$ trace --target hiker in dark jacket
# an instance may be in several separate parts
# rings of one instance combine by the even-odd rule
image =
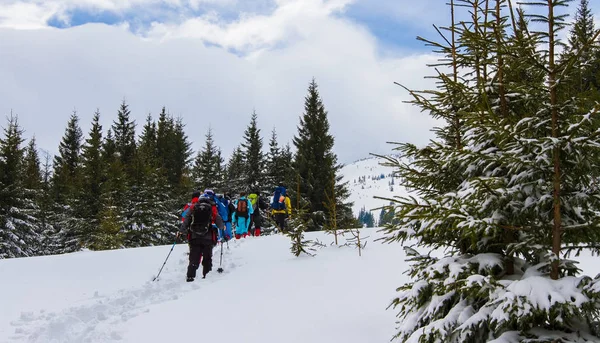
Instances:
[[[193,281],[196,276],[196,272],[199,267],[201,260],[203,268],[203,279],[212,269],[212,252],[217,240],[217,229],[223,230],[224,226],[222,218],[219,216],[215,202],[207,196],[202,195],[190,210],[186,216],[181,226],[178,236],[187,234],[190,248],[189,263],[187,273],[187,282]]]
[[[248,195],[248,199],[251,203],[253,208],[253,213],[251,217],[250,232],[250,236],[260,236],[261,232],[261,227],[264,221],[262,214],[262,212],[268,208],[268,204],[266,200],[262,197],[258,191],[254,191],[252,194]],[[254,229],[251,228],[254,227]]]

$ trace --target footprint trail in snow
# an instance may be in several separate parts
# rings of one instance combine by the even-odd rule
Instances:
[[[142,314],[150,312],[153,305],[175,300],[187,292],[195,291],[201,289],[205,283],[217,282],[228,273],[241,264],[241,258],[232,252],[241,245],[242,241],[231,241],[229,250],[224,246],[223,253],[223,273],[217,273],[221,250],[218,244],[213,251],[213,269],[206,279],[197,278],[193,283],[185,283],[185,273],[189,259],[187,253],[176,255],[172,254],[170,258],[177,258],[176,267],[165,267],[157,281],[152,282],[153,276],[138,288],[123,289],[113,294],[101,295],[97,293],[91,298],[79,305],[56,312],[47,312],[43,309],[37,313],[31,312],[22,312],[19,318],[10,323],[15,329],[14,334],[10,339],[14,342],[50,342],[73,343],[119,341],[122,337],[127,321]]]

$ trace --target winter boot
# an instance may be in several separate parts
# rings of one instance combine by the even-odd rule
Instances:
[[[186,280],[186,282],[193,282],[194,280],[194,278],[189,276],[188,276]]]
[[[255,236],[258,236],[256,237],[260,236],[261,232],[261,229],[260,228],[256,228],[255,231]]]

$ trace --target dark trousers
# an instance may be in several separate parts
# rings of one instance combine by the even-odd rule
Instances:
[[[187,273],[187,277],[196,277],[196,272],[199,267],[201,258],[202,259],[203,273],[204,277],[208,272],[212,270],[212,255],[213,245],[211,241],[207,241],[202,239],[194,239],[189,241],[189,245],[190,249],[188,270]]]
[[[287,213],[275,213],[274,215],[275,221],[279,229],[283,232],[287,230],[286,220],[288,216]]]

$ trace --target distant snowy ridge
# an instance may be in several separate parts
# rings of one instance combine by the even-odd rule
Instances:
[[[373,156],[373,157],[364,158],[344,166],[341,170],[344,182],[348,182],[349,188],[351,194],[348,200],[353,202],[353,213],[358,216],[360,209],[364,207],[368,211],[390,204],[389,202],[375,197],[392,198],[396,196],[402,196],[407,194],[406,190],[398,185],[398,179],[393,177],[394,169],[380,164],[387,162],[382,158]],[[379,215],[379,211],[372,211],[377,219]],[[399,158],[399,155],[393,154],[389,154],[390,157]]]

